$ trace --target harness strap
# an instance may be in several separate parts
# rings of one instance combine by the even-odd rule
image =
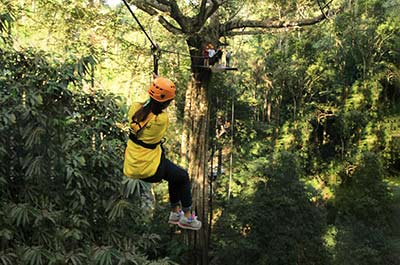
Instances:
[[[160,143],[161,145],[161,141],[158,142],[153,144],[146,143],[141,140],[140,140],[132,133],[129,134],[129,139],[135,143],[145,148],[150,149],[155,149]]]
[[[139,122],[132,120],[131,125],[130,123],[130,128],[137,134],[142,131],[142,130],[147,124],[155,115],[151,112],[150,112],[147,117],[144,121]]]

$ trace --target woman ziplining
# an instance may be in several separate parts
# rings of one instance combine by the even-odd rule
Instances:
[[[129,116],[131,121],[129,138],[125,152],[124,167],[124,172],[125,176],[151,183],[161,182],[163,180],[168,181],[169,198],[171,207],[168,223],[175,224],[184,229],[199,230],[201,227],[201,223],[197,218],[191,208],[192,204],[191,185],[187,171],[178,166],[165,157],[164,151],[162,147],[162,141],[168,126],[168,115],[164,111],[175,97],[176,87],[172,81],[166,78],[156,76],[148,88],[149,99],[143,103],[134,102],[129,110]]]
[[[188,172],[175,164],[165,157],[164,149],[162,147],[162,142],[169,123],[168,116],[164,111],[175,97],[176,91],[176,86],[172,81],[166,78],[158,76],[158,61],[161,50],[158,45],[154,43],[128,5],[124,0],[126,6],[150,42],[154,61],[154,69],[153,80],[148,89],[149,99],[143,103],[136,102],[132,104],[128,113],[130,121],[130,131],[129,138],[125,152],[124,165],[124,175],[129,178],[138,179],[150,183],[160,182],[164,180],[168,181],[169,198],[171,207],[168,223],[175,224],[184,229],[197,230],[201,228],[202,224],[197,218],[192,210],[192,202],[191,185]]]

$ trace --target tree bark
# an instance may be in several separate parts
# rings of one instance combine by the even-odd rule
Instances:
[[[195,233],[191,233],[189,239],[189,243],[192,250],[192,256],[188,262],[191,264],[199,264],[204,265],[208,264],[208,247],[209,243],[208,228],[208,218],[209,214],[208,205],[208,193],[209,189],[207,175],[208,141],[209,123],[210,117],[210,100],[208,88],[208,84],[211,77],[211,72],[207,69],[196,67],[203,64],[203,60],[201,56],[203,42],[197,38],[188,40],[188,45],[194,49],[191,49],[192,61],[192,74],[186,97],[183,130],[184,133],[183,138],[188,140],[188,144],[182,145],[182,149],[181,153],[187,153],[189,162],[189,173],[192,183],[193,208],[202,222],[202,228]]]
[[[192,234],[190,241],[194,253],[199,253],[190,260],[195,264],[208,264],[208,205],[207,201],[208,195],[207,169],[206,168],[207,163],[208,141],[209,107],[208,93],[206,88],[208,81],[203,79],[199,73],[193,73],[190,87],[191,93],[189,110],[187,114],[189,118],[185,120],[184,129],[189,132],[188,156],[189,160],[189,174],[192,180],[193,202],[194,209],[202,223],[203,227],[196,234]]]
[[[183,127],[181,141],[181,164],[183,167],[187,167],[188,163],[188,153],[189,133],[189,128],[191,128],[191,118],[189,114],[189,113],[191,109],[191,100],[194,90],[192,86],[189,86],[185,94],[185,103],[184,112]]]

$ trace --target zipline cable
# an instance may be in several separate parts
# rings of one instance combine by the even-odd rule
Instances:
[[[135,20],[138,24],[141,29],[144,33],[152,45],[152,47],[157,47],[157,45],[155,44],[147,33],[143,26],[142,25],[139,20],[134,13],[127,2],[125,1],[127,0],[123,0],[124,3],[127,8]]]
[[[330,0],[330,1],[326,3],[324,1],[324,5],[322,7],[321,0],[317,0],[318,5],[322,14],[323,14],[325,18],[328,18],[327,14],[328,14],[330,8],[329,6],[333,1],[334,0]],[[324,9],[327,8],[327,10],[325,13]]]
[[[153,41],[144,28],[130,7],[126,0],[123,0],[123,2],[143,32],[151,44],[151,51],[153,55],[153,70],[154,74],[158,75],[158,61],[160,57],[161,53],[161,51],[158,45],[155,43]]]

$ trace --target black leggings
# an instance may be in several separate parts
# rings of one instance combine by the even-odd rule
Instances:
[[[163,179],[168,181],[169,197],[172,208],[181,204],[184,211],[190,211],[192,203],[191,188],[191,184],[189,178],[188,172],[175,164],[169,160],[165,158],[164,154],[163,154],[159,165],[156,172],[153,176],[146,178],[142,179],[143,181],[153,183],[157,182],[161,182]]]

